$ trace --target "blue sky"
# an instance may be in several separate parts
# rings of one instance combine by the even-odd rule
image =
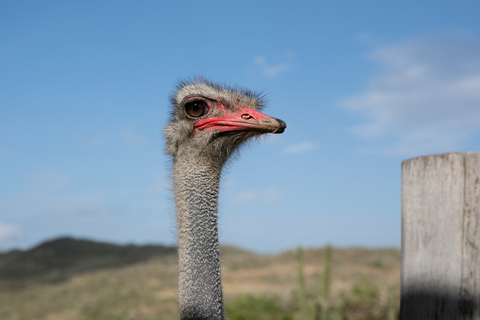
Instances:
[[[424,154],[480,150],[480,3],[476,1],[403,1],[398,3],[382,1],[138,1],[4,1],[0,2],[0,216],[0,249],[26,248],[50,238],[66,235],[122,243],[158,243],[173,245],[176,241],[174,211],[170,181],[169,160],[164,153],[162,132],[169,115],[169,96],[178,80],[201,74],[212,80],[268,93],[268,107],[265,112],[287,122],[285,134],[270,136],[243,149],[240,157],[229,165],[223,176],[220,198],[220,241],[260,252],[277,252],[298,246],[321,246],[328,242],[338,246],[400,246],[400,165],[403,160]]]

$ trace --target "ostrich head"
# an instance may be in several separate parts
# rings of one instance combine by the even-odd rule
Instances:
[[[177,93],[171,99],[173,107],[172,117],[165,130],[166,144],[166,152],[175,158],[206,158],[223,165],[233,152],[246,140],[264,133],[282,133],[287,126],[283,121],[259,112],[263,106],[262,95],[246,90],[238,90],[218,85],[202,79],[196,79],[190,82],[182,82],[177,85]]]

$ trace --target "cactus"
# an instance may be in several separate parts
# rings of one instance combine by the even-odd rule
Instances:
[[[308,315],[307,296],[304,272],[303,250],[301,247],[297,247],[296,254],[297,265],[298,287],[298,294],[297,294],[299,302],[300,308],[300,320],[308,320]]]
[[[326,244],[324,250],[323,280],[322,293],[322,303],[321,307],[322,311],[322,320],[330,320],[330,311],[331,307],[330,304],[331,270],[331,264],[332,248],[330,244]]]

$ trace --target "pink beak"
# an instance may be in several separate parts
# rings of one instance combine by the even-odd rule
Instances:
[[[267,115],[256,110],[240,106],[239,112],[233,113],[228,113],[222,117],[202,119],[195,124],[195,128],[201,131],[208,131],[210,130],[219,132],[236,131],[255,131],[269,133],[283,133],[286,127],[286,123],[279,119]]]

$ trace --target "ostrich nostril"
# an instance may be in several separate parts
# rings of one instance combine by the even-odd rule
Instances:
[[[245,120],[248,120],[253,119],[255,118],[251,115],[247,113],[245,113],[241,115],[241,118]]]

